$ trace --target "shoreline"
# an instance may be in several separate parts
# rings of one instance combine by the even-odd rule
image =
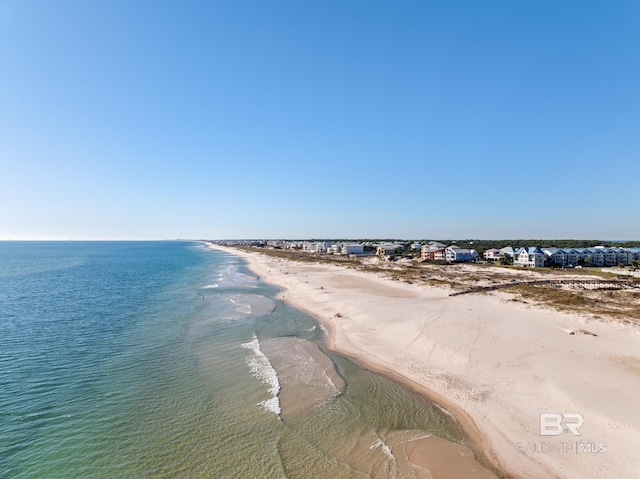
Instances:
[[[477,459],[480,464],[499,474],[506,479],[520,479],[519,477],[503,469],[500,463],[496,461],[491,448],[490,438],[483,436],[473,420],[467,413],[456,404],[434,391],[408,378],[388,367],[380,366],[361,356],[344,351],[336,347],[333,339],[334,327],[316,318],[329,332],[326,345],[329,350],[347,358],[364,370],[371,371],[383,375],[404,387],[421,395],[456,421],[469,441],[469,445],[474,452],[481,454],[481,460]],[[304,311],[314,317],[309,311]],[[296,306],[297,309],[302,309]]]
[[[423,385],[408,378],[389,367],[381,366],[361,355],[339,348],[336,344],[336,325],[326,318],[321,317],[317,312],[309,308],[289,296],[286,302],[295,308],[315,318],[325,333],[323,342],[328,349],[348,359],[363,369],[385,376],[404,387],[421,395],[442,410],[446,414],[451,415],[458,424],[469,441],[469,445],[475,454],[480,453],[480,459],[476,458],[479,464],[498,474],[502,479],[522,479],[518,476],[505,470],[500,464],[492,451],[490,438],[482,434],[469,414],[454,402]],[[216,245],[211,248],[239,256],[246,260],[250,269],[259,275],[261,279],[280,288],[281,299],[285,301],[285,294],[289,289],[278,283],[268,281],[271,277],[270,273],[259,266],[252,254]],[[546,478],[552,478],[548,474]]]
[[[306,313],[315,318],[326,333],[324,343],[329,350],[345,357],[363,369],[385,376],[404,387],[421,395],[442,410],[446,414],[451,415],[460,426],[465,435],[469,439],[471,448],[476,452],[480,452],[483,460],[478,462],[509,479],[519,479],[521,478],[503,469],[492,454],[490,439],[482,434],[469,414],[452,401],[423,385],[411,380],[388,366],[379,365],[360,354],[341,349],[336,344],[336,324],[323,318],[294,299],[287,299],[288,303],[297,309]],[[248,258],[247,258],[250,267],[256,265]]]
[[[384,375],[422,395],[454,416],[484,464],[499,474],[515,479],[544,478],[633,477],[640,464],[628,447],[640,440],[640,417],[633,399],[640,396],[640,332],[628,326],[603,322],[589,323],[587,327],[599,335],[594,338],[566,333],[585,324],[585,319],[578,316],[509,303],[507,294],[496,294],[449,299],[447,290],[398,283],[388,279],[334,265],[303,264],[215,245],[216,249],[244,258],[250,268],[264,280],[279,287],[286,302],[316,318],[326,331],[327,347],[364,368]],[[606,443],[606,454],[555,454],[536,451],[535,445],[561,440],[569,444],[573,437],[539,437],[539,413],[581,413],[585,418],[582,441]],[[621,397],[606,396],[607,390],[624,385]],[[575,373],[578,378],[568,378],[558,364]],[[521,444],[534,445],[533,449],[519,450]],[[604,382],[589,386],[592,379]]]
[[[489,468],[492,472],[497,473],[504,479],[521,479],[520,477],[504,469],[493,453],[490,438],[482,434],[469,414],[454,402],[423,385],[414,381],[388,366],[378,364],[363,355],[339,348],[336,344],[336,325],[290,297],[286,301],[295,308],[308,314],[317,320],[326,333],[324,343],[329,350],[345,357],[363,369],[385,376],[404,387],[421,395],[442,410],[446,414],[451,415],[460,426],[464,434],[470,442],[469,446],[476,453],[480,453],[481,460],[477,459],[479,464]],[[245,257],[248,261],[250,267],[256,267],[249,257]],[[555,476],[547,475],[548,479]]]

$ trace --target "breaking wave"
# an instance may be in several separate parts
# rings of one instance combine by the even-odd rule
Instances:
[[[264,355],[260,349],[260,341],[256,338],[248,343],[243,343],[242,347],[253,350],[253,356],[246,361],[253,374],[269,387],[269,392],[273,397],[259,403],[265,410],[272,412],[279,416],[281,413],[280,401],[278,395],[281,388],[279,378],[276,371],[273,367],[268,358]]]

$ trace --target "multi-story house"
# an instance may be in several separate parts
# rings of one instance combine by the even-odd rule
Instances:
[[[611,248],[606,248],[604,252],[605,262],[605,266],[615,266],[619,263],[617,262],[618,258],[617,252],[615,249]]]
[[[510,257],[512,258],[514,257],[517,250],[510,246],[506,246],[508,247],[504,247],[499,250],[501,255],[505,255]]]
[[[621,248],[617,249],[617,263],[620,264],[625,265],[629,265],[634,260],[634,256],[633,252],[630,252],[629,249],[624,248]]]
[[[538,247],[523,247],[518,250],[514,255],[514,266],[533,267],[544,267],[545,263],[545,253]]]
[[[544,265],[551,265],[561,267],[573,267],[580,265],[600,267],[605,266],[630,265],[632,261],[640,259],[640,248],[624,248],[598,246],[590,248],[545,248],[543,252],[546,260]],[[514,261],[514,265],[524,266],[531,261],[523,254],[525,248],[521,248],[516,254]],[[522,259],[517,259],[522,253]],[[527,256],[529,253],[529,248],[527,248]]]
[[[484,251],[483,255],[486,261],[495,261],[499,260],[502,255],[501,251],[497,249],[489,249],[485,251]]]
[[[581,254],[579,250],[575,249],[569,249],[567,252],[567,257],[568,265],[571,266],[576,266],[578,265],[581,258]]]
[[[425,245],[422,245],[421,250],[421,260],[435,260],[439,259],[444,260],[445,256],[444,252],[446,245],[434,241],[432,241]]]
[[[454,246],[450,246],[445,249],[445,260],[448,262],[471,262],[477,260],[477,252],[472,249],[467,249],[461,248]]]
[[[399,250],[399,249],[398,245],[392,244],[382,244],[377,246],[376,251],[376,255],[382,256],[387,255],[392,255],[396,254]]]
[[[630,260],[628,261],[639,261],[640,259],[640,248],[628,248],[629,256]]]
[[[604,266],[605,264],[605,258],[604,249],[600,248],[592,248],[590,249],[589,249],[591,257],[591,259],[590,264],[594,266]]]
[[[437,260],[436,255],[441,256],[444,260],[444,255],[445,247],[437,247],[428,245],[424,245],[421,249],[421,260]]]
[[[341,250],[342,254],[363,254],[364,252],[364,246],[361,244],[343,244]]]

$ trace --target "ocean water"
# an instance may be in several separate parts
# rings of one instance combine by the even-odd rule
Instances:
[[[322,349],[323,331],[312,318],[275,299],[279,290],[258,280],[238,257],[192,242],[0,242],[0,478],[297,478],[430,477],[410,465],[402,452],[407,443],[433,434],[462,444],[465,440],[456,422],[420,396]]]

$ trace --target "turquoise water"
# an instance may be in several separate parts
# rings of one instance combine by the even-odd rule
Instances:
[[[318,370],[297,371],[293,346],[321,342],[323,332],[312,318],[274,299],[278,289],[257,280],[238,257],[206,248],[203,244],[186,242],[0,242],[0,478],[73,478],[350,477],[422,477],[403,468],[385,445],[433,434],[459,442],[465,441],[455,422],[425,400],[380,376],[364,371],[340,356],[328,355],[346,385],[338,387],[324,376],[308,381]],[[306,409],[301,406],[305,380],[315,386],[326,380],[327,388],[314,389],[318,400]],[[279,388],[288,389],[290,400],[280,402]]]

